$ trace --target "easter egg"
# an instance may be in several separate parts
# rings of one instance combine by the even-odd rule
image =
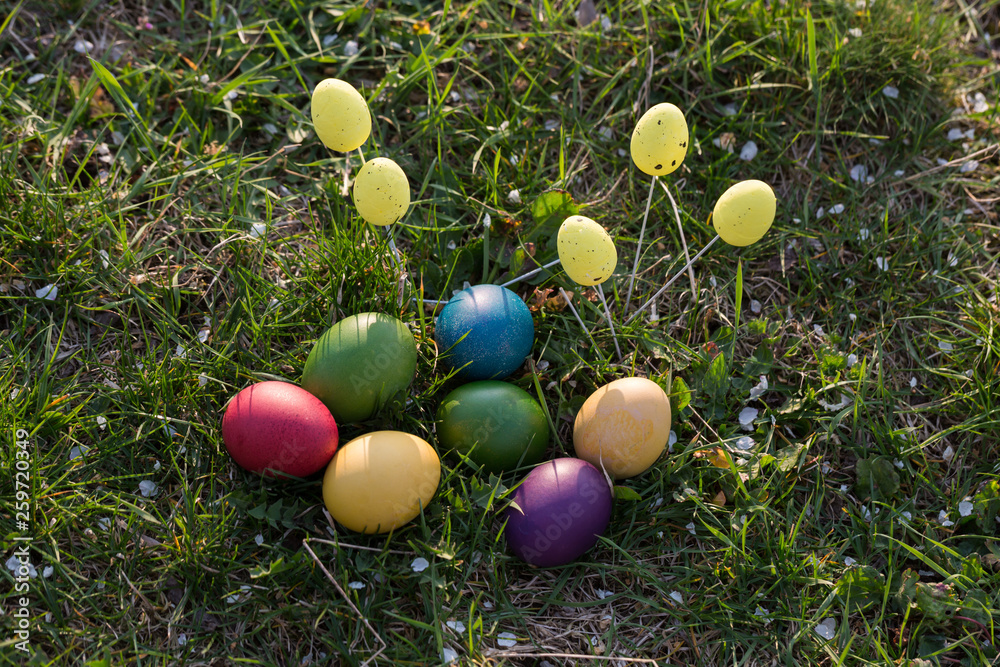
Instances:
[[[576,455],[604,470],[615,479],[628,478],[644,472],[659,458],[668,443],[671,424],[671,409],[668,396],[658,384],[645,378],[631,377],[614,381],[601,387],[588,397],[578,412],[574,422],[573,439]]]
[[[610,277],[617,265],[617,250],[610,236],[601,225],[586,217],[578,215],[573,215],[565,219],[558,231],[557,242],[558,253],[562,266],[571,279],[578,284],[588,286],[602,283]]]
[[[435,337],[442,360],[456,370],[456,376],[466,380],[501,379],[510,375],[521,365],[531,350],[534,337],[534,326],[530,311],[521,299],[509,289],[491,284],[483,284],[470,287],[458,293],[443,307],[437,320]]]
[[[689,137],[688,127],[684,115],[678,107],[669,103],[660,103],[648,109],[638,121],[631,136],[630,150],[633,161],[640,170],[652,176],[661,176],[671,173],[679,167],[685,158]]]
[[[294,384],[275,381],[267,381],[252,385],[242,390],[229,402],[222,420],[222,437],[227,450],[235,461],[244,469],[270,477],[283,475],[306,477],[323,468],[335,453],[338,443],[338,427],[329,410],[318,398]]]
[[[770,185],[758,180],[746,180],[733,185],[718,199],[713,212],[712,221],[718,235],[727,243],[734,246],[747,246],[761,239],[771,226],[776,215],[776,199]]]
[[[410,204],[410,192],[408,180],[402,169],[391,159],[379,157],[369,161],[364,165],[356,176],[353,188],[354,203],[363,219],[374,225],[383,226],[392,224],[404,216]]]
[[[353,531],[364,533],[384,533],[400,527],[417,517],[434,496],[440,480],[440,461],[433,447],[421,438],[410,434],[396,431],[379,431],[355,438],[340,448],[328,465],[323,481],[323,497],[326,507],[336,522]]]
[[[320,82],[313,91],[311,101],[311,116],[317,134],[322,142],[330,149],[345,152],[357,149],[367,140],[371,130],[371,115],[366,102],[356,88],[349,83],[339,79],[328,78]]]
[[[380,313],[360,313],[346,318],[336,323],[319,338],[307,357],[301,380],[302,387],[320,399],[341,424],[366,420],[397,394],[406,390],[415,376],[417,352],[413,335],[404,323],[394,317]]]
[[[514,385],[500,381],[484,380],[470,383],[457,388],[445,397],[439,407],[437,433],[439,443],[446,448],[464,454],[487,472],[498,473],[523,465],[537,464],[543,460],[548,446],[549,428],[545,412],[529,393]]]
[[[603,473],[588,462],[574,458],[559,458],[540,465],[528,474],[514,493],[512,505],[506,511],[506,525],[504,529],[509,548],[514,555],[528,563],[540,567],[562,566],[580,557],[594,546],[609,524],[612,506],[612,491]]]

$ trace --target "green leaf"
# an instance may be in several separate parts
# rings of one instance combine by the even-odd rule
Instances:
[[[675,417],[685,408],[690,404],[692,393],[690,389],[683,379],[679,377],[675,377],[672,383],[670,395],[672,413]]]
[[[145,145],[149,150],[151,155],[156,155],[145,121],[139,113],[136,106],[127,95],[116,78],[106,67],[96,60],[89,58],[93,69],[104,87],[114,99],[116,103],[136,130]]]
[[[984,486],[973,498],[974,512],[978,526],[984,533],[992,533],[997,527],[996,518],[1000,512],[1000,482],[993,480]]]
[[[637,501],[642,499],[641,495],[632,488],[624,486],[614,486],[614,496],[616,500],[627,501]]]
[[[914,602],[916,597],[916,587],[919,580],[919,575],[911,569],[907,568],[902,574],[898,574],[893,577],[892,587],[894,590],[892,594],[892,600],[900,613],[904,613]]]
[[[838,581],[835,587],[835,592],[843,599],[845,604],[854,612],[859,612],[881,603],[886,583],[883,575],[870,566],[849,568]]]
[[[959,605],[959,601],[954,592],[952,585],[941,583],[933,583],[927,584],[917,581],[915,602],[919,610],[930,620],[940,623],[944,623],[954,615]]]
[[[579,208],[569,193],[561,190],[553,190],[540,194],[531,205],[531,214],[534,221],[534,226],[524,237],[526,241],[544,241],[553,236],[565,218],[579,213]]]
[[[783,472],[788,472],[795,468],[800,457],[808,448],[805,443],[797,443],[778,450],[775,455],[776,460],[775,462],[778,469]]]
[[[870,493],[873,498],[892,498],[898,493],[900,486],[900,478],[893,464],[889,459],[882,457],[875,457],[868,459],[862,459],[857,462],[856,471],[857,476],[856,487],[861,494]]]

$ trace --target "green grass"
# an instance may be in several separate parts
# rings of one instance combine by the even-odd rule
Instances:
[[[373,664],[434,664],[450,648],[462,664],[585,664],[610,655],[664,665],[981,665],[995,662],[1000,600],[997,443],[1000,438],[996,148],[982,152],[974,171],[937,165],[997,145],[997,65],[983,52],[984,35],[1000,33],[997,2],[751,2],[600,2],[611,27],[576,25],[577,2],[168,3],[146,16],[130,3],[24,3],[0,36],[0,418],[3,429],[4,562],[13,552],[17,428],[30,432],[31,655],[14,649],[16,581],[5,566],[0,661],[9,664]],[[640,500],[617,500],[611,525],[597,548],[569,567],[535,571],[507,554],[498,511],[526,470],[489,478],[445,457],[438,495],[418,520],[388,537],[345,533],[324,515],[319,479],[268,483],[237,468],[226,453],[218,426],[228,398],[264,378],[297,381],[312,344],[332,321],[366,310],[385,311],[413,324],[420,360],[409,401],[341,431],[341,442],[380,428],[408,431],[436,444],[432,421],[440,398],[455,385],[436,358],[432,309],[416,307],[411,297],[446,298],[465,283],[496,282],[556,256],[554,232],[566,211],[577,209],[607,227],[619,248],[619,271],[604,291],[621,310],[649,183],[627,156],[630,129],[646,107],[664,100],[684,109],[693,141],[683,167],[668,178],[693,254],[714,236],[708,217],[718,196],[735,181],[757,177],[775,186],[779,216],[764,240],[741,250],[718,244],[695,266],[697,294],[683,278],[657,303],[658,321],[615,325],[627,359],[619,365],[596,303],[556,269],[515,287],[530,305],[559,285],[571,291],[597,342],[592,345],[568,311],[546,304],[536,309],[533,360],[509,380],[541,398],[554,424],[551,455],[572,455],[572,416],[595,387],[623,376],[644,375],[671,389],[677,442],[652,470],[624,483]],[[377,120],[363,154],[392,156],[409,175],[415,205],[394,231],[408,274],[402,280],[389,261],[386,237],[361,224],[345,191],[361,159],[326,151],[310,128],[309,92],[329,75],[347,79],[363,91]],[[633,302],[642,302],[683,264],[680,239],[665,192],[656,189]],[[759,410],[749,432],[738,421],[747,406]],[[738,156],[749,139],[761,150],[749,163]],[[951,128],[974,129],[974,139],[947,140]],[[53,301],[34,296],[50,283],[59,288]],[[514,649],[496,643],[503,631],[516,636]],[[73,47],[91,41],[93,62]],[[873,180],[849,177],[860,163]],[[768,391],[749,398],[763,374]]]

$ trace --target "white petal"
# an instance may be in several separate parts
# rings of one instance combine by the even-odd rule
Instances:
[[[448,664],[455,662],[458,658],[457,652],[450,648],[446,647],[442,649],[441,655],[441,659],[443,663]]]
[[[845,209],[845,204],[839,203],[832,206],[829,210],[829,214],[834,215],[842,213]]]
[[[42,574],[43,578],[50,578],[54,572],[54,567],[52,566],[47,566],[43,568],[43,572]]]
[[[752,300],[750,304],[751,311],[755,314],[760,314],[762,311],[762,303],[758,300]]]
[[[74,50],[78,53],[84,54],[89,52],[93,50],[94,44],[87,40],[80,39],[75,42],[74,46]]]
[[[847,356],[846,363],[848,368],[852,367],[857,364],[858,358],[856,354],[852,353]]]
[[[422,557],[418,557],[412,561],[411,565],[411,569],[415,572],[419,573],[425,570],[430,566],[428,560]]]
[[[444,624],[452,630],[460,634],[465,633],[466,627],[463,622],[459,621],[448,621]]]
[[[959,169],[960,173],[969,173],[977,169],[979,165],[979,162],[975,160],[969,160],[963,164]]]
[[[263,534],[258,534],[255,538],[255,543],[259,546],[260,546],[264,543],[264,539],[262,535]]]
[[[519,190],[513,189],[508,193],[507,198],[511,203],[517,204],[521,204],[522,202]]]
[[[899,95],[899,91],[897,87],[887,85],[882,90],[883,94],[892,99],[897,99]]]
[[[959,128],[953,128],[948,131],[947,138],[950,141],[956,141],[960,140],[964,138],[964,132]]]
[[[350,40],[345,44],[344,51],[344,55],[347,57],[351,57],[357,54],[359,50],[358,42],[354,40]]]
[[[669,593],[669,597],[679,604],[683,604],[683,597],[681,593],[677,591],[673,591]]]
[[[99,427],[102,431],[106,429],[107,419],[103,416],[96,416],[96,422]]]
[[[950,462],[954,458],[955,452],[951,445],[948,445],[942,454],[942,457],[945,462]]]
[[[750,450],[754,446],[755,442],[751,437],[747,436],[741,436],[736,442],[736,447],[742,450]]]
[[[823,638],[829,640],[833,638],[836,630],[836,619],[830,617],[815,626],[814,631]]]
[[[361,590],[365,588],[365,583],[360,581],[352,581],[354,582],[349,582],[348,587],[353,590]]]
[[[954,350],[953,344],[947,341],[939,341],[938,346],[940,350],[946,352],[950,352]]]
[[[888,259],[880,256],[875,258],[875,262],[878,268],[883,271],[888,271],[889,267]]]
[[[46,75],[42,73],[38,73],[29,77],[26,82],[29,85],[33,85],[44,79]]]
[[[758,153],[758,147],[754,141],[748,141],[741,150],[740,158],[745,161],[750,161],[754,159]]]
[[[864,165],[859,164],[852,167],[850,171],[850,178],[855,181],[858,182],[866,180],[868,174],[867,169]]]
[[[900,177],[904,176],[905,172],[906,171],[899,169],[901,170],[895,170],[894,172],[894,176],[899,177]]]
[[[861,28],[851,28],[848,30],[848,34],[855,38],[861,38],[863,34]]]
[[[856,564],[857,563],[856,559],[855,559],[851,557],[845,557],[844,562],[846,566],[850,567]]]
[[[752,425],[752,422],[758,417],[759,413],[758,409],[749,407],[745,407],[739,414],[739,423],[745,428]]]
[[[157,490],[157,485],[153,482],[148,480],[144,480],[139,483],[139,489],[141,494],[145,497],[149,497],[155,494]]]
[[[509,648],[516,646],[517,642],[515,635],[509,632],[502,632],[497,635],[497,644],[502,647]]]
[[[266,233],[267,229],[267,225],[265,223],[255,222],[257,223],[252,223],[249,235],[252,238],[258,238]]]
[[[35,297],[54,301],[57,296],[58,292],[58,287],[54,284],[50,284],[35,291]]]
[[[966,517],[971,515],[974,509],[973,503],[968,501],[963,501],[959,503],[959,512],[962,517]]]
[[[689,522],[685,527],[691,535],[696,535],[696,526],[693,522]]]

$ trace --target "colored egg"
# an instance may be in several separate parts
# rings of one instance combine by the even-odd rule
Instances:
[[[354,86],[344,80],[328,78],[320,82],[313,91],[311,102],[311,116],[317,134],[322,142],[330,149],[345,152],[357,149],[367,140],[371,130],[371,116],[367,103]]]
[[[435,338],[443,361],[452,368],[457,369],[456,376],[466,380],[501,379],[510,375],[522,364],[533,346],[534,328],[530,311],[521,299],[509,289],[491,284],[471,286],[457,294],[443,307],[437,320]]]
[[[610,277],[617,265],[617,250],[611,238],[603,227],[589,218],[577,214],[567,218],[559,228],[557,239],[558,254],[563,268],[572,280],[578,284],[588,286],[602,283]]]
[[[505,535],[511,552],[529,564],[541,567],[561,566],[579,558],[594,546],[609,524],[612,506],[612,491],[603,473],[588,462],[574,458],[560,458],[542,464],[531,471],[513,494],[513,503],[506,511]]]
[[[645,378],[631,377],[614,381],[600,388],[587,398],[577,414],[574,424],[573,437],[575,452],[581,458],[604,470],[615,479],[627,478],[640,474],[652,466],[666,448],[671,426],[671,411],[669,397],[659,385]]]
[[[222,434],[224,443],[232,458],[244,469],[270,477],[283,475],[306,477],[322,469],[335,453],[338,443],[338,427],[329,410],[318,398],[294,384],[267,380],[242,389],[229,403],[222,419]]]
[[[684,115],[678,107],[669,103],[660,103],[648,109],[638,121],[632,133],[630,147],[632,160],[640,170],[652,176],[661,176],[671,173],[681,165],[686,155],[689,138],[688,128]]]
[[[354,203],[363,219],[374,225],[381,226],[389,225],[401,219],[406,213],[410,203],[410,192],[408,180],[402,169],[391,159],[379,157],[369,161],[364,165],[356,176],[353,188]]]
[[[457,388],[445,397],[439,407],[437,433],[439,442],[443,447],[463,454],[487,472],[498,473],[523,465],[534,465],[544,460],[549,440],[549,428],[546,414],[529,393],[514,385],[500,381],[484,380],[470,383]]]
[[[301,380],[302,387],[320,399],[340,423],[358,422],[369,418],[397,394],[406,390],[415,376],[417,352],[413,335],[404,323],[394,317],[380,313],[360,313],[337,322],[319,338],[307,357]]]
[[[772,225],[776,212],[776,199],[770,185],[758,180],[746,180],[733,185],[718,199],[713,212],[712,221],[717,233],[727,243],[734,246],[747,246],[761,239]]]
[[[414,519],[429,504],[437,489],[440,479],[440,461],[434,449],[424,440],[411,434],[395,431],[379,431],[355,438],[339,449],[327,468],[323,482],[323,496],[326,507],[336,522],[353,531],[364,533],[384,533],[400,527]]]

